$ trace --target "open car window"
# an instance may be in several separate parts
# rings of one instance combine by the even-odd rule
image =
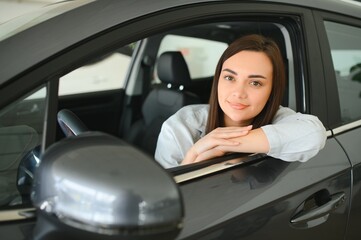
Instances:
[[[291,41],[291,32],[286,26],[280,23],[272,22],[255,22],[241,21],[237,22],[233,22],[211,23],[178,29],[173,30],[155,37],[155,40],[151,39],[149,44],[156,45],[153,41],[159,40],[159,47],[157,51],[157,57],[166,51],[180,51],[184,57],[190,70],[192,80],[191,91],[201,97],[207,104],[211,88],[207,86],[207,77],[210,84],[213,80],[214,70],[219,58],[230,42],[234,41],[221,34],[221,31],[227,31],[231,29],[237,29],[237,35],[233,36],[235,38],[252,33],[260,33],[269,37],[275,40],[279,46],[282,52],[286,67],[287,84],[282,105],[290,108],[296,111],[301,111],[297,109],[296,90],[297,81],[301,81],[301,76],[295,76],[296,60],[294,57],[294,47]],[[223,170],[227,168],[264,158],[265,154],[248,154],[236,153],[223,157],[209,160],[209,161],[166,169],[174,175],[178,182],[182,182],[219,171]],[[210,33],[213,26],[213,31],[219,30],[217,38],[210,41],[204,38],[203,33]],[[201,56],[205,63],[203,66],[193,62],[191,62]],[[199,73],[192,73],[192,66],[196,66],[205,72]],[[208,63],[206,59],[214,59],[213,63]],[[204,96],[205,91],[208,95]],[[199,80],[200,84],[196,85]],[[193,33],[195,35],[190,37]]]

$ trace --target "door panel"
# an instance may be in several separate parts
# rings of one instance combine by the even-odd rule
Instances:
[[[345,154],[337,142],[333,139],[328,139],[326,146],[317,156],[305,163],[288,163],[277,159],[267,158],[260,163],[236,167],[219,174],[182,184],[181,188],[184,199],[186,211],[185,227],[178,239],[235,239],[239,238],[246,239],[281,239],[285,237],[292,239],[314,239],[322,233],[325,238],[325,233],[329,234],[328,239],[342,239],[346,228],[349,201],[344,201],[331,214],[318,216],[315,221],[309,221],[309,227],[302,227],[291,224],[291,220],[302,208],[302,203],[308,199],[308,209],[316,208],[315,199],[320,208],[329,202],[327,197],[339,193],[345,193],[346,199],[349,200],[351,176],[349,163]]]

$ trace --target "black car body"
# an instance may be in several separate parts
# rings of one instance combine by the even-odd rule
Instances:
[[[173,176],[180,191],[184,213],[183,226],[176,239],[359,239],[358,224],[361,220],[361,160],[360,156],[361,122],[361,85],[359,65],[361,61],[361,4],[347,0],[301,0],[296,2],[281,0],[229,1],[161,1],[133,0],[127,1],[106,0],[102,1],[72,1],[48,6],[31,15],[21,17],[0,26],[0,163],[1,182],[0,239],[25,239],[33,235],[36,218],[30,198],[33,170],[22,161],[42,162],[41,155],[64,137],[57,123],[57,114],[60,109],[71,109],[90,130],[106,132],[123,140],[134,122],[142,118],[141,107],[146,95],[158,84],[155,70],[163,39],[168,35],[202,39],[228,44],[238,36],[249,33],[260,33],[273,38],[281,45],[288,71],[288,88],[284,104],[300,112],[316,115],[327,129],[328,138],[325,147],[315,157],[304,163],[297,162],[289,163],[262,155],[231,155],[198,164],[159,171]],[[92,79],[96,89],[76,92],[83,84],[72,86],[70,93],[61,94],[64,76],[77,69],[92,66],[115,53],[128,56],[128,66],[117,66],[124,69],[123,85],[100,90],[96,88],[106,82],[106,78]],[[204,104],[208,101],[212,74],[195,76],[191,74],[192,84],[188,90],[198,95]],[[193,50],[183,45],[186,41],[170,42],[185,55]],[[150,189],[160,187],[150,182],[143,182],[140,175],[139,181]],[[206,48],[196,56],[208,56],[209,52]],[[213,68],[208,66],[204,72],[212,72]],[[69,82],[77,81],[75,76]],[[139,170],[145,166],[138,164]]]

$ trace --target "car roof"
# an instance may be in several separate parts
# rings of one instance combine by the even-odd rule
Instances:
[[[155,0],[150,5],[148,0],[104,0],[100,1],[82,0],[65,2],[50,5],[40,10],[40,15],[23,24],[14,32],[10,32],[7,37],[3,38],[0,42],[0,86],[10,80],[15,78],[25,71],[51,56],[72,45],[97,33],[121,23],[149,14],[160,11],[180,6],[193,4],[202,4],[214,2],[227,2],[218,0],[183,0],[179,1]],[[359,18],[361,10],[361,4],[350,0],[300,0],[290,3],[290,0],[255,0],[251,1],[241,1],[244,3],[277,3],[336,12]],[[12,26],[13,23],[29,16],[30,15],[24,15],[0,26],[0,31]]]

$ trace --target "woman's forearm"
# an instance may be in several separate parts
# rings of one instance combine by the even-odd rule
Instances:
[[[261,128],[251,130],[247,135],[234,138],[231,140],[239,142],[239,145],[233,146],[218,146],[217,148],[223,151],[228,152],[235,152],[256,153],[268,153],[269,151],[269,143],[267,137]]]

